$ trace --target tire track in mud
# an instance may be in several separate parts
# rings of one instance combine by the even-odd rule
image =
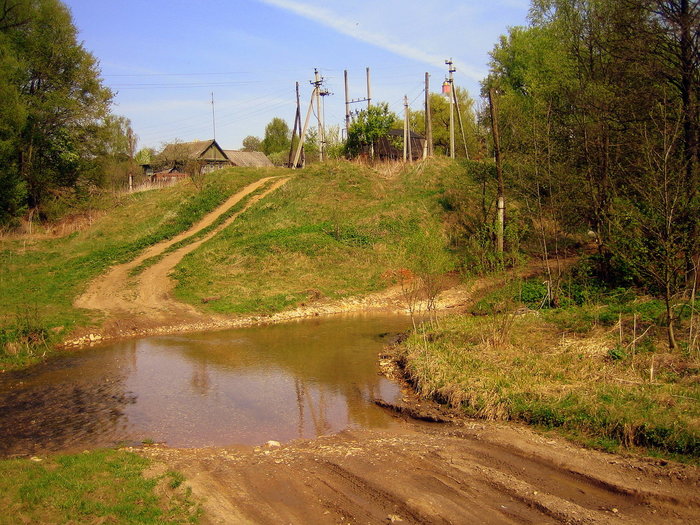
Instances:
[[[108,335],[117,336],[121,326],[128,325],[132,331],[142,322],[148,330],[176,323],[192,323],[211,320],[215,316],[202,314],[193,307],[175,300],[172,294],[174,283],[168,275],[183,258],[230,225],[243,213],[256,203],[288,182],[290,177],[267,177],[250,184],[230,197],[225,202],[186,231],[170,239],[153,245],[129,262],[112,267],[108,272],[91,282],[86,292],[74,302],[76,307],[103,311],[107,317],[107,332],[118,332]],[[173,250],[173,247],[211,226],[234,206],[261,188],[260,193],[249,198],[243,207],[205,235]],[[157,261],[134,277],[129,274],[149,258]]]
[[[697,492],[700,475],[694,466],[662,465],[659,461],[629,458],[582,449],[559,439],[546,438],[526,428],[486,423],[465,423],[461,428],[452,425],[407,423],[400,428],[384,431],[357,430],[281,446],[272,446],[186,450],[157,447],[135,449],[161,465],[184,473],[194,494],[203,501],[205,523],[271,523],[314,524],[334,523],[489,524],[556,523],[579,524],[697,523],[700,516],[700,497]]]

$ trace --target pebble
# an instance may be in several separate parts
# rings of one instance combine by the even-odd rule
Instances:
[[[278,441],[270,440],[266,442],[266,446],[271,447],[280,447],[281,445]]]

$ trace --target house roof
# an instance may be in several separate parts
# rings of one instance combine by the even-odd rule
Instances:
[[[272,167],[274,165],[264,153],[257,151],[250,152],[235,150],[224,150],[226,155],[235,166],[254,167]]]
[[[160,157],[176,159],[197,159],[202,155],[213,145],[218,149],[223,152],[223,150],[213,138],[212,140],[173,143],[165,146],[160,154]]]
[[[388,135],[393,136],[398,136],[403,137],[404,131],[403,129],[391,129],[388,131]],[[413,139],[423,139],[426,138],[422,135],[414,131],[410,131],[410,137]]]

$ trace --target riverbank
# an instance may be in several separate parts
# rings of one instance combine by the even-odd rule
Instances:
[[[435,400],[467,417],[481,419],[525,422],[543,430],[554,430],[579,443],[611,452],[632,451],[643,455],[660,456],[698,464],[700,460],[700,370],[698,356],[682,349],[675,351],[668,350],[658,318],[663,316],[663,305],[650,298],[627,293],[625,297],[582,305],[571,304],[560,308],[536,308],[542,299],[538,296],[528,305],[523,300],[524,290],[538,285],[540,281],[526,280],[497,289],[471,304],[465,313],[421,325],[401,344],[395,346],[391,356],[400,373],[422,397]]]

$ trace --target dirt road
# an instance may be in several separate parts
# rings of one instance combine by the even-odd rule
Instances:
[[[184,473],[194,494],[203,501],[204,523],[309,524],[369,523],[470,524],[560,523],[585,524],[699,523],[700,511],[697,470],[580,449],[558,439],[543,437],[523,427],[469,422],[460,425],[405,423],[401,429],[389,431],[348,431],[337,435],[278,446],[274,444],[255,448],[178,450],[156,447],[139,450],[156,461],[156,470],[177,469]]]
[[[108,320],[105,336],[129,335],[120,333],[120,327],[130,326],[132,330],[141,323],[149,329],[167,327],[175,320],[181,324],[212,321],[212,315],[205,316],[189,305],[176,301],[172,295],[174,284],[168,275],[183,258],[235,221],[237,217],[253,205],[285,184],[290,178],[267,177],[250,184],[234,195],[188,230],[168,240],[155,244],[131,261],[114,267],[91,283],[87,291],[74,302],[76,307],[104,311]],[[168,253],[169,248],[212,225],[231,208],[248,196],[272,181],[271,185],[247,201],[244,207],[201,238]],[[129,273],[148,258],[163,257],[133,278]]]

